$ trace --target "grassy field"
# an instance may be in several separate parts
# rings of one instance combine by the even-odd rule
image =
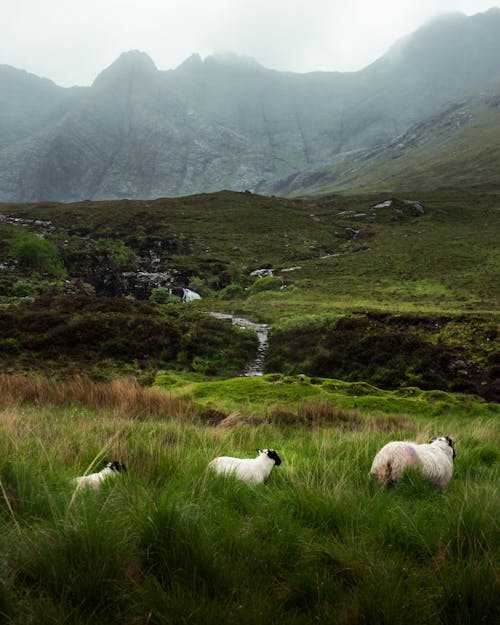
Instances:
[[[405,385],[473,392],[494,400],[499,397],[497,338],[500,265],[498,256],[500,191],[496,185],[475,187],[421,191],[395,198],[391,192],[366,195],[334,195],[305,199],[290,199],[224,192],[182,198],[61,204],[2,205],[0,225],[0,367],[3,372],[35,372],[60,375],[87,372],[98,378],[132,373],[149,384],[158,369],[181,369],[228,377],[240,371],[256,343],[203,316],[207,309],[236,314],[271,324],[268,370],[365,381],[387,388]],[[185,306],[155,306],[118,289],[123,276],[154,256],[154,271],[177,271],[179,284],[203,289],[203,299]],[[30,265],[26,257],[15,258],[16,236],[30,230],[38,245],[41,226],[33,224],[51,222],[44,239],[56,246],[68,277],[52,276]],[[272,289],[261,290],[252,270],[271,267],[275,275]],[[87,288],[118,290],[121,297],[94,297]],[[408,198],[422,202],[424,213],[416,216],[404,202]],[[391,208],[373,208],[390,197],[394,200]],[[21,297],[23,289],[33,290],[35,301]]]
[[[79,378],[65,382],[0,376],[0,618],[11,625],[78,624],[164,624],[259,623],[419,624],[492,623],[497,619],[498,543],[498,406],[465,396],[424,393],[400,395],[346,382],[273,379],[215,382],[219,387],[169,380],[171,391],[146,390],[131,382],[96,383]],[[438,492],[411,474],[386,493],[370,481],[368,473],[374,454],[387,440],[403,438],[421,442],[440,432],[456,437],[455,474],[446,492]],[[262,487],[250,487],[230,479],[217,478],[205,470],[210,458],[224,453],[250,458],[258,447],[274,447],[284,460]],[[101,466],[102,458],[121,459],[129,471],[97,492],[75,492],[70,478]],[[207,425],[207,406],[222,413],[217,425]]]
[[[498,254],[500,191],[497,185],[413,192],[408,199],[421,201],[425,212],[419,217],[398,214],[394,209],[374,209],[373,205],[395,196],[391,191],[362,195],[335,195],[298,200],[225,192],[181,198],[138,201],[85,202],[74,204],[0,205],[0,213],[25,219],[50,220],[55,231],[45,235],[59,246],[65,265],[73,277],[85,278],[90,253],[99,264],[111,263],[102,248],[89,248],[86,238],[123,244],[137,255],[146,254],[153,248],[160,256],[160,268],[175,268],[183,275],[200,279],[217,291],[231,282],[251,286],[250,271],[266,266],[271,267],[291,289],[287,292],[265,293],[228,302],[217,298],[220,308],[240,309],[271,323],[298,314],[330,311],[377,310],[491,314],[497,310],[499,261]],[[17,229],[13,225],[0,223],[0,261],[9,261],[8,246]],[[3,269],[0,294],[9,294],[9,269]]]
[[[305,623],[435,625],[494,623],[498,615],[498,465],[499,458],[498,351],[498,186],[420,192],[410,198],[423,203],[423,215],[410,215],[399,197],[389,211],[372,207],[393,196],[390,192],[290,200],[227,192],[187,198],[71,204],[2,205],[0,235],[0,621],[12,625],[133,625]],[[382,492],[367,476],[374,454],[386,441],[403,438],[423,442],[437,433],[456,438],[455,474],[446,492],[438,492],[414,475],[407,475],[392,491]],[[187,286],[193,278],[209,295],[188,305],[157,304],[128,297],[96,297],[102,276],[118,281],[138,260],[151,257],[159,270],[175,269]],[[207,463],[216,455],[252,456],[262,447],[274,447],[283,459],[264,486],[254,488],[207,473]],[[228,312],[271,324],[266,376],[251,379],[234,377],[255,351],[256,337],[205,315],[206,310]],[[31,266],[26,255],[15,258],[13,242],[21,227],[39,234],[39,226],[14,219],[51,220],[44,238],[57,247],[62,265]],[[75,492],[70,478],[99,469],[104,458],[123,461],[129,471],[97,492]],[[251,270],[271,266],[283,290],[260,290]]]

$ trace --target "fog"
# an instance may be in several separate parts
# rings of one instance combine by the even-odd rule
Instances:
[[[398,39],[412,32],[438,13],[458,11],[470,15],[500,4],[491,0],[360,0],[266,0],[96,0],[1,0],[0,13],[2,32],[0,43],[0,64],[8,64],[52,80],[62,86],[89,85],[99,72],[113,62],[124,50],[137,49],[147,52],[160,70],[173,69],[194,52],[203,56],[220,51],[229,51],[254,58],[268,68],[298,72],[321,70],[352,71],[363,68],[381,56]]]

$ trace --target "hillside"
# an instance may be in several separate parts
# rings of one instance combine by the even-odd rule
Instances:
[[[146,198],[183,195],[225,189],[253,191],[303,171],[314,170],[347,158],[353,151],[378,146],[406,132],[413,124],[421,122],[446,103],[460,98],[500,77],[500,9],[469,17],[457,14],[437,18],[394,46],[383,57],[362,71],[349,73],[325,72],[298,74],[268,70],[250,59],[233,56],[190,57],[175,70],[159,71],[147,54],[135,51],[125,53],[98,76],[90,88],[65,89],[16,69],[0,67],[0,201],[76,201],[85,199]]]
[[[499,398],[497,334],[499,207],[500,191],[497,186],[421,193],[417,196],[354,195],[292,200],[232,192],[153,201],[125,200],[63,204],[0,204],[0,284],[3,306],[0,317],[4,371],[42,370],[60,375],[83,370],[98,376],[125,371],[150,379],[159,367],[212,375],[239,371],[255,349],[255,341],[203,315],[208,309],[237,314],[271,324],[267,370],[364,381],[390,388],[409,386],[474,392],[490,399]],[[201,293],[203,299],[187,304],[139,302],[184,287]]]
[[[430,189],[451,186],[468,186],[480,183],[500,184],[500,83],[496,81],[475,94],[446,105],[437,113],[414,125],[405,133],[374,149],[358,150],[341,162],[318,170],[301,173],[262,187],[261,191],[286,195],[304,195],[352,189],[364,190],[389,189],[395,192],[417,190],[423,187]]]

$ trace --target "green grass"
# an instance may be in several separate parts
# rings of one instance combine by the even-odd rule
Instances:
[[[299,200],[263,197],[250,194],[225,192],[183,198],[134,201],[87,202],[74,204],[2,205],[2,213],[36,219],[51,219],[58,233],[51,237],[59,242],[62,255],[72,276],[84,277],[90,262],[84,236],[103,241],[106,236],[125,244],[137,255],[147,255],[149,249],[159,250],[162,267],[175,267],[184,275],[202,280],[217,291],[236,280],[250,287],[249,271],[269,264],[290,285],[298,288],[292,293],[261,293],[233,302],[219,300],[209,301],[210,306],[247,312],[266,320],[274,321],[290,315],[329,310],[349,311],[362,309],[402,311],[494,312],[498,298],[498,211],[500,204],[498,187],[485,185],[479,187],[432,190],[414,189],[410,198],[422,202],[425,212],[423,216],[394,219],[394,212],[371,209],[376,203],[394,196],[391,191],[360,195],[337,195]],[[0,227],[0,260],[8,260],[8,243],[15,230],[11,225]],[[349,241],[345,228],[360,230],[357,241]],[[280,271],[291,267],[301,267],[291,272]],[[8,271],[4,279],[8,285]]]
[[[489,403],[473,395],[435,391],[423,391],[416,387],[408,387],[395,390],[383,390],[363,382],[352,382],[299,375],[270,374],[258,377],[244,377],[213,381],[190,381],[172,372],[159,372],[154,387],[168,389],[172,397],[192,399],[202,407],[215,407],[229,415],[237,415],[230,421],[238,423],[238,414],[242,421],[250,414],[259,422],[273,420],[273,410],[289,410],[291,422],[300,423],[300,417],[293,419],[292,414],[297,412],[297,406],[326,402],[342,409],[362,411],[365,418],[404,414],[413,417],[429,416],[433,417],[466,418],[471,412],[477,416],[491,417],[500,416],[499,404]]]
[[[440,398],[448,409],[434,412],[424,396],[421,401],[430,409],[404,410],[402,403],[391,405],[395,419],[382,427],[371,410],[357,409],[354,429],[337,423],[309,428],[260,419],[270,399],[255,389],[271,381],[254,381],[253,404],[246,404],[244,417],[254,417],[253,425],[243,418],[229,427],[210,427],[165,416],[139,420],[132,414],[73,406],[6,406],[0,409],[0,475],[3,495],[0,502],[0,614],[11,625],[73,623],[77,624],[196,623],[309,623],[318,620],[341,624],[364,623],[438,624],[494,622],[496,608],[495,591],[498,551],[498,424],[482,403],[470,402],[468,410],[448,396]],[[401,437],[422,441],[441,431],[457,439],[456,473],[444,494],[436,491],[416,476],[407,475],[392,491],[383,492],[367,476],[374,453],[388,440]],[[252,457],[258,447],[276,447],[283,460],[263,487],[249,487],[232,479],[218,478],[206,471],[207,462],[218,454]],[[69,477],[82,473],[98,455],[119,458],[127,464],[128,472],[99,491],[74,494]],[[337,394],[321,389],[333,407],[341,400],[357,401],[340,382]],[[298,395],[275,398],[297,407]],[[224,389],[218,388],[212,399],[221,396],[220,408],[225,406]],[[240,381],[227,381],[226,395],[235,390]]]
[[[177,268],[184,281],[196,280],[217,293],[230,284],[244,295],[230,300],[212,296],[185,306],[155,310],[146,304],[108,298],[101,301],[97,316],[90,296],[70,296],[64,301],[49,295],[43,303],[19,303],[19,298],[9,297],[18,279],[29,280],[39,289],[43,279],[23,274],[9,262],[9,243],[16,230],[11,224],[0,224],[0,261],[8,263],[0,278],[2,338],[2,370],[12,372],[40,369],[44,372],[90,370],[96,376],[129,372],[150,380],[158,368],[176,366],[198,373],[232,375],[242,368],[252,342],[235,335],[227,342],[228,328],[202,320],[194,313],[215,310],[234,313],[272,324],[271,349],[275,356],[268,370],[360,379],[381,385],[383,380],[355,370],[322,366],[283,354],[283,327],[289,322],[297,326],[296,338],[304,337],[308,319],[320,317],[338,319],[352,315],[388,313],[394,316],[446,316],[448,325],[439,335],[421,325],[421,341],[457,351],[456,359],[481,368],[482,382],[473,381],[468,391],[489,385],[489,371],[496,366],[491,343],[486,344],[481,338],[498,326],[499,268],[498,250],[500,193],[497,186],[486,186],[413,192],[411,198],[422,202],[425,213],[418,217],[372,207],[392,194],[341,195],[295,200],[226,192],[181,198],[140,201],[83,202],[74,204],[1,205],[2,214],[52,220],[56,231],[47,237],[58,242],[74,288],[90,268],[102,265],[102,259],[86,247],[87,235],[96,241],[115,240],[114,250],[126,246],[139,258],[154,250],[160,259],[159,269]],[[272,266],[288,288],[282,291],[267,290],[256,294],[251,271],[264,265]],[[398,380],[407,373],[387,371],[384,378]],[[349,241],[346,228],[360,230],[356,240]],[[82,338],[76,350],[67,347],[73,338]],[[427,387],[450,388],[433,379]],[[420,384],[419,375],[406,383]],[[64,315],[54,319],[57,310],[64,310]]]

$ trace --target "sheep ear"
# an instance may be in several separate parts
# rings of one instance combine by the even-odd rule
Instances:
[[[433,442],[439,438],[435,436],[431,438],[430,437],[429,444]]]
[[[456,458],[456,454],[454,446],[454,440],[452,437],[446,436],[447,441],[453,452],[453,454],[452,458],[454,459]]]

